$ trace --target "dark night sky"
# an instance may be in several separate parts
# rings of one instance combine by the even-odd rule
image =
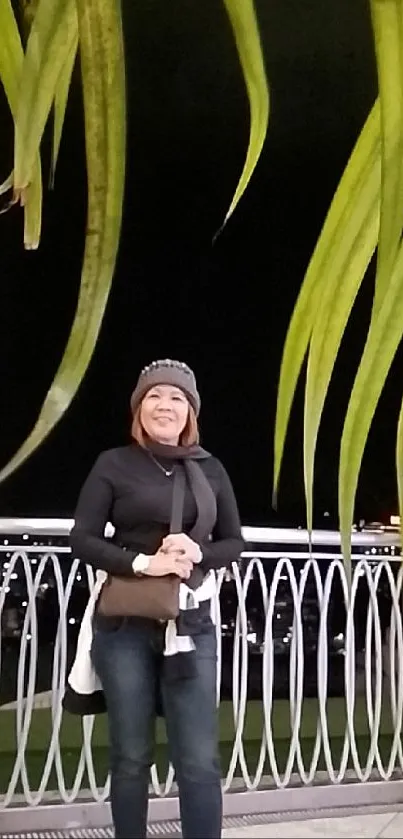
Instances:
[[[304,511],[301,462],[302,389],[299,394],[289,436],[277,516],[271,509],[272,448],[277,380],[286,329],[302,278],[327,208],[349,154],[376,94],[375,75],[367,0],[256,0],[272,96],[271,122],[263,156],[249,188],[237,212],[213,247],[212,239],[225,214],[242,167],[248,136],[248,106],[229,25],[220,0],[126,0],[125,28],[127,43],[129,118],[127,185],[122,239],[114,285],[97,349],[87,376],[68,414],[36,455],[0,488],[0,515],[71,515],[82,480],[101,449],[124,443],[128,437],[128,400],[141,365],[159,356],[182,357],[195,368],[203,398],[201,425],[204,445],[222,458],[233,479],[244,523],[301,522]],[[0,310],[1,418],[0,460],[4,463],[31,428],[62,353],[72,316],[79,282],[85,218],[85,178],[80,94],[76,85],[70,100],[55,193],[45,195],[44,233],[38,253],[23,253],[21,219],[18,210],[0,217],[0,243],[2,272]],[[316,512],[336,511],[338,442],[347,395],[364,337],[372,286],[368,277],[341,353],[325,414],[318,455],[316,494]],[[394,435],[401,388],[401,363],[398,359],[379,410],[364,465],[357,512],[373,518],[395,511]],[[11,132],[3,131],[0,143],[2,177],[11,159]]]

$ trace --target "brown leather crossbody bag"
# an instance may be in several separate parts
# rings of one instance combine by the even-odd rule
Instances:
[[[179,591],[181,580],[177,575],[171,574],[160,577],[142,576],[133,575],[133,577],[109,575],[101,590],[97,605],[97,612],[101,615],[107,617],[139,617],[165,621],[178,618],[179,612]],[[178,533],[182,531],[185,485],[185,474],[181,471],[177,471],[174,478],[170,527],[170,533]]]

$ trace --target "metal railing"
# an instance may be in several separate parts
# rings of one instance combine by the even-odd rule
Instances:
[[[217,694],[221,699],[223,782],[227,808],[260,809],[269,794],[291,792],[295,803],[319,787],[332,802],[331,790],[358,797],[369,781],[382,797],[395,795],[393,782],[402,777],[403,655],[402,594],[403,575],[398,534],[382,531],[353,533],[353,573],[350,591],[340,554],[340,536],[334,531],[315,531],[310,554],[307,547],[307,533],[301,529],[243,528],[247,546],[240,563],[218,573],[214,607],[218,645]],[[109,777],[99,778],[99,734],[94,718],[74,719],[75,733],[82,726],[74,769],[63,732],[66,721],[60,704],[79,623],[95,574],[71,556],[67,542],[72,520],[0,519],[0,687],[10,681],[8,661],[15,661],[14,696],[0,711],[0,819],[15,827],[15,814],[44,813],[43,806],[56,801],[65,813],[83,813],[83,801],[92,803],[92,823],[103,823],[109,791]],[[155,765],[150,773],[155,817],[178,812],[172,766],[164,777]],[[45,649],[47,658],[46,708],[38,709],[41,658]],[[244,796],[235,806],[234,790]],[[38,750],[43,752],[42,764],[38,769]],[[4,740],[11,744],[5,760]],[[9,757],[14,742],[15,757]]]

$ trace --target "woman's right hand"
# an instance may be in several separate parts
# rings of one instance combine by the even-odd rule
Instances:
[[[180,552],[166,552],[162,550],[158,550],[155,554],[151,556],[148,568],[144,573],[149,576],[159,577],[171,574],[175,574],[185,580],[189,578],[193,568],[193,563],[189,560],[183,557]]]

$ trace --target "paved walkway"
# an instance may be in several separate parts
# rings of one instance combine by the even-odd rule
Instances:
[[[309,818],[313,813],[309,811],[294,813],[294,818],[287,814],[263,814],[259,816],[248,816],[226,817],[223,839],[287,839],[347,839],[403,839],[403,805],[397,804],[390,811],[384,806],[367,808],[365,813],[357,808],[355,813],[346,810],[321,812],[319,818]],[[2,832],[0,819],[0,839],[112,839],[113,833],[112,828],[77,828],[73,830],[62,830],[34,831],[16,834]],[[162,839],[177,839],[181,836],[179,822],[157,822],[149,826],[149,838],[158,837]]]
[[[229,828],[224,831],[223,835],[225,839],[277,839],[321,839],[377,839],[381,837],[385,839],[403,839],[403,812],[378,814],[336,817],[271,823],[271,824]]]
[[[223,832],[223,839],[286,839],[335,839],[403,839],[403,813],[384,812],[380,814],[350,816],[281,822],[273,822],[269,824],[251,825],[240,827],[226,828]],[[70,832],[59,831],[42,833],[37,832],[28,834],[0,834],[1,839],[18,839],[18,835],[24,839],[35,839],[57,837],[76,837],[80,839],[86,837],[92,837],[96,839],[103,837],[113,837],[111,828],[95,830],[78,830]]]

